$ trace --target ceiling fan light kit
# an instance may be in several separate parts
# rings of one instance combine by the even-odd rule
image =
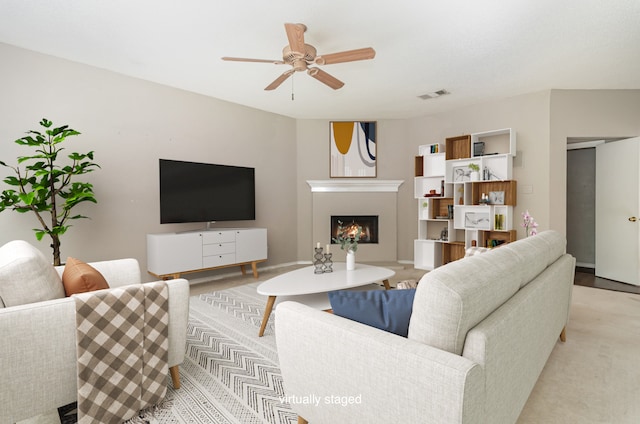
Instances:
[[[340,52],[324,55],[318,55],[315,47],[304,42],[304,33],[307,28],[304,24],[285,23],[285,29],[289,44],[282,49],[283,60],[270,60],[230,57],[223,57],[222,60],[229,61],[282,64],[289,64],[292,68],[283,73],[264,89],[268,91],[276,89],[295,72],[307,71],[307,74],[335,90],[343,87],[344,83],[320,68],[308,66],[315,64],[319,66],[371,59],[375,58],[375,50],[370,47]]]

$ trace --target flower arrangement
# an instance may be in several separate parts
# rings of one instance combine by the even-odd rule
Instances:
[[[525,229],[526,235],[527,237],[532,236],[537,234],[537,229],[538,225],[533,217],[530,215],[528,210],[526,210],[526,211],[522,213],[523,220],[523,224],[522,225]]]
[[[337,237],[331,239],[333,242],[340,244],[341,249],[350,252],[356,252],[358,246],[358,242],[362,233],[362,227],[354,223],[348,226],[344,226],[342,221],[338,221],[338,226]]]

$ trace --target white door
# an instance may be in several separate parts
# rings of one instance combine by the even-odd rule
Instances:
[[[639,192],[640,180],[639,166],[640,162],[640,138],[631,138],[602,144],[596,147],[596,268],[595,272],[597,276],[634,285],[640,285],[640,198]]]

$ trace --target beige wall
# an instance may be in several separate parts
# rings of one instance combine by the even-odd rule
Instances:
[[[79,221],[62,237],[62,259],[72,255],[88,261],[125,257],[136,257],[146,270],[146,234],[204,228],[202,224],[159,225],[158,159],[163,158],[256,167],[257,221],[216,224],[220,226],[252,226],[268,228],[269,258],[267,265],[294,261],[296,257],[295,236],[292,243],[291,228],[296,229],[296,167],[295,120],[113,73],[0,44],[0,91],[2,98],[0,105],[0,160],[14,164],[18,155],[30,154],[27,149],[16,145],[13,140],[22,137],[27,130],[39,128],[38,121],[45,116],[56,124],[69,124],[83,134],[68,141],[67,152],[95,150],[95,160],[103,167],[86,178],[92,182],[99,203],[82,205],[76,211],[92,218]],[[12,239],[23,239],[34,243],[50,258],[49,241],[37,242],[31,229],[37,225],[33,214],[21,215],[11,211],[0,213],[0,245]],[[3,167],[0,172],[2,179],[10,172]]]
[[[62,257],[73,256],[93,260],[132,256],[146,264],[145,233],[199,229],[201,224],[159,225],[158,207],[157,159],[167,158],[256,167],[257,191],[257,218],[256,222],[219,224],[266,227],[269,231],[269,266],[310,259],[309,247],[314,244],[311,222],[312,198],[307,180],[329,179],[329,120],[296,120],[256,110],[0,44],[0,92],[3,100],[0,104],[0,160],[11,162],[23,152],[12,141],[37,126],[39,119],[46,117],[58,124],[67,123],[83,133],[69,144],[69,150],[94,150],[102,169],[89,176],[98,197],[99,205],[83,205],[79,211],[93,218],[77,222],[63,238]],[[640,135],[640,90],[551,90],[488,102],[452,111],[404,120],[378,120],[378,179],[404,180],[397,195],[397,258],[402,261],[413,261],[413,241],[417,235],[417,202],[413,197],[413,160],[419,145],[441,141],[450,136],[510,127],[517,131],[517,154],[514,175],[519,187],[516,221],[527,208],[543,229],[565,230],[566,137]],[[31,230],[35,225],[34,216],[5,212],[0,214],[0,244],[18,238],[36,242]],[[49,256],[48,242],[36,244]],[[531,187],[531,193],[523,193],[525,187]],[[336,117],[337,121],[352,117]],[[520,238],[524,233],[518,225]]]
[[[515,211],[514,224],[518,230],[520,238],[525,235],[520,223],[521,212],[528,209],[539,224],[541,229],[554,228],[550,225],[549,202],[550,179],[549,164],[549,114],[550,92],[544,91],[476,105],[457,110],[409,120],[409,140],[412,145],[412,155],[417,155],[418,145],[439,142],[444,143],[445,138],[453,136],[506,128],[516,129],[517,147],[517,155],[514,161],[513,176],[518,182],[518,196]],[[407,224],[417,228],[417,206]],[[528,185],[531,189],[531,193],[523,193]]]
[[[377,179],[388,180],[404,180],[397,194],[398,205],[397,210],[398,226],[391,231],[397,234],[397,259],[413,261],[413,242],[417,228],[416,220],[411,228],[400,224],[417,208],[411,198],[413,191],[413,155],[407,142],[407,128],[405,120],[377,120]],[[296,133],[298,174],[297,190],[298,214],[298,260],[309,261],[316,241],[313,237],[312,212],[312,195],[307,180],[329,180],[330,137],[329,130],[330,120],[298,120]],[[352,117],[341,117],[334,120],[348,120]]]
[[[504,128],[516,128],[518,157],[514,169],[514,179],[518,180],[519,188],[530,185],[531,193],[525,195],[520,189],[515,214],[520,237],[524,236],[523,229],[519,225],[520,213],[528,208],[542,228],[550,228],[550,180],[549,159],[550,91],[545,91],[472,106],[458,110],[404,120],[379,120],[378,161],[378,179],[400,179],[405,181],[398,192],[397,257],[400,261],[413,261],[413,241],[417,236],[417,201],[413,197],[414,156],[418,153],[418,145],[444,141],[446,137]],[[305,259],[309,257],[307,246],[312,246],[314,242],[311,237],[311,193],[305,181],[311,179],[327,179],[329,174],[328,164],[329,152],[329,120],[297,120],[298,167],[298,219],[300,224],[298,258]]]
[[[553,182],[549,195],[549,202],[554,205],[551,211],[550,219],[554,227],[563,232],[566,228],[566,148],[567,138],[574,137],[586,137],[609,138],[640,136],[640,90],[554,90],[551,92],[550,159],[551,178]]]

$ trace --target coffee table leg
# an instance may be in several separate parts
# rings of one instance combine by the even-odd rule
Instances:
[[[390,280],[387,279],[383,280],[383,285],[384,283],[385,290],[389,290],[391,288],[390,285],[389,281]]]
[[[259,337],[262,337],[268,321],[276,298],[276,296],[269,296],[267,301],[263,318],[260,330],[259,331]]]

